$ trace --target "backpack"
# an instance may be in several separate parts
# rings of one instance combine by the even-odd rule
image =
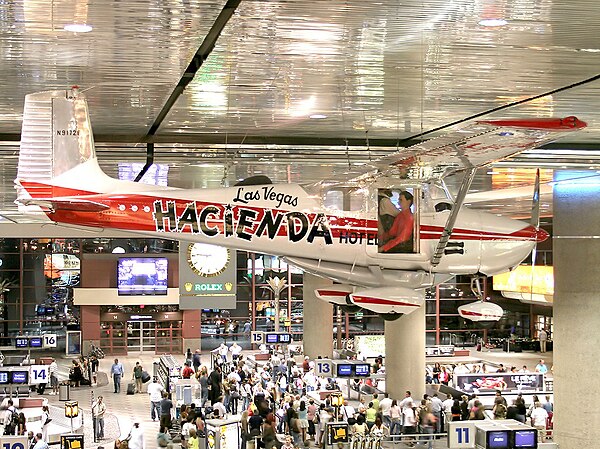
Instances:
[[[18,426],[19,422],[19,418],[17,410],[16,409],[12,411],[11,412],[10,425],[11,427],[16,429]]]

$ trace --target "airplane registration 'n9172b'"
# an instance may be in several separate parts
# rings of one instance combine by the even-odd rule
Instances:
[[[21,212],[43,214],[49,221],[89,227],[118,229],[154,237],[205,243],[281,256],[303,270],[334,280],[338,283],[315,293],[324,300],[347,306],[357,306],[374,311],[390,320],[424,305],[425,289],[460,274],[477,276],[498,274],[517,266],[530,252],[536,243],[547,238],[547,233],[535,225],[465,208],[463,202],[476,169],[519,152],[539,146],[587,125],[574,117],[559,119],[491,120],[474,122],[459,130],[397,151],[374,162],[369,173],[345,183],[324,182],[306,186],[294,184],[273,184],[263,177],[257,183],[250,179],[232,187],[213,189],[180,189],[112,179],[102,172],[96,159],[87,102],[83,94],[74,89],[26,95],[16,187]],[[444,183],[445,176],[462,173],[463,180],[458,193],[452,197]],[[344,196],[339,204],[332,204],[330,192]]]

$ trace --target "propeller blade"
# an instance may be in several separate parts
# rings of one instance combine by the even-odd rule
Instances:
[[[532,208],[530,224],[538,229],[540,225],[540,171],[538,167],[536,174],[534,189],[534,192],[532,200]]]
[[[534,192],[532,200],[532,210],[530,224],[538,229],[539,229],[540,225],[540,171],[538,167],[536,174],[534,189]],[[534,273],[535,268],[536,264],[537,252],[537,240],[532,250],[531,259],[531,271],[530,294],[530,300],[533,301]]]

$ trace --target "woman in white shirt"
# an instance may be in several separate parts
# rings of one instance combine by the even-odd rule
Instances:
[[[402,413],[400,408],[397,404],[397,402],[394,398],[390,410],[390,416],[392,424],[391,423],[390,434],[393,435],[400,435],[402,428],[401,424],[402,420]]]

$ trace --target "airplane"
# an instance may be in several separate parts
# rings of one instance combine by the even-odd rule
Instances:
[[[232,186],[214,189],[181,189],[112,179],[100,169],[95,151],[87,102],[82,92],[73,89],[35,93],[26,95],[17,176],[15,183],[20,212],[40,214],[50,222],[96,228],[113,228],[153,237],[205,243],[284,257],[287,262],[306,271],[335,281],[333,285],[315,291],[320,299],[343,306],[364,308],[380,314],[385,320],[393,320],[424,306],[425,290],[459,275],[469,275],[475,279],[511,270],[527,257],[537,242],[545,240],[549,235],[536,225],[469,209],[462,205],[477,169],[522,151],[537,147],[587,125],[575,117],[478,120],[459,130],[404,148],[377,160],[364,175],[343,183],[323,181],[312,185],[273,184],[265,177],[251,177]],[[447,176],[463,174],[458,192],[453,196],[444,182]]]

